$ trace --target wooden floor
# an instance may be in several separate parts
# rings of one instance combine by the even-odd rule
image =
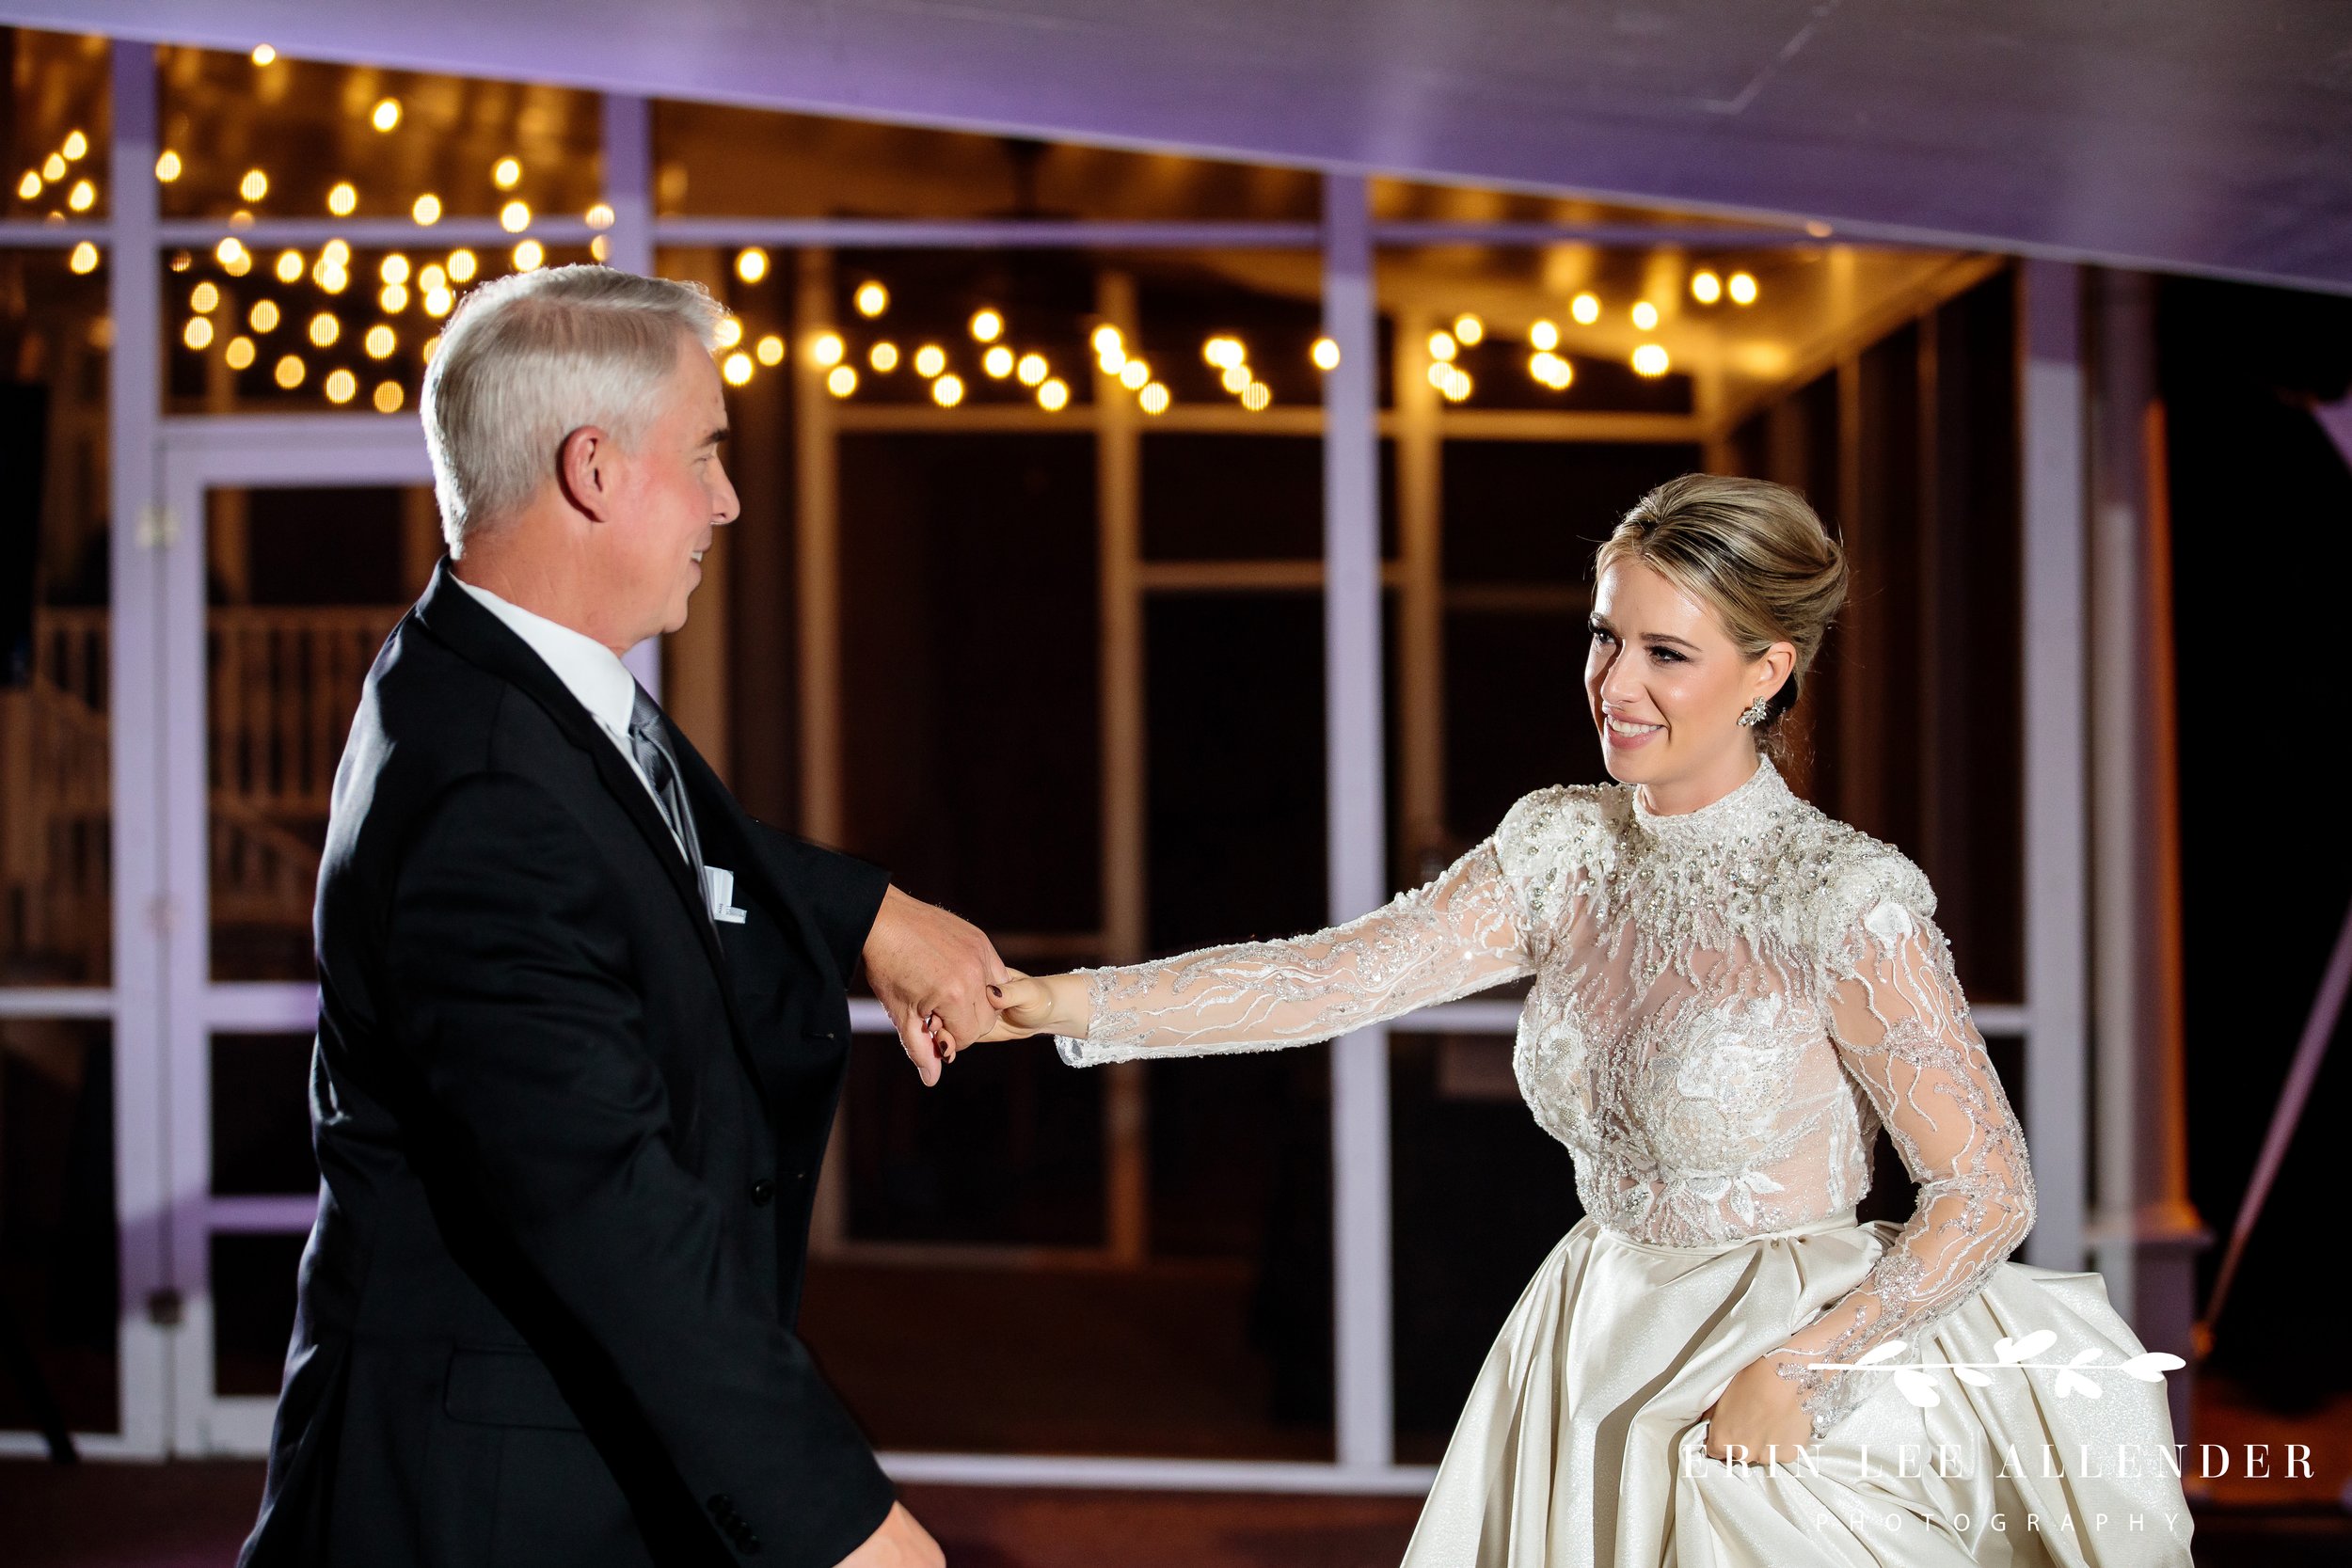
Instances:
[[[1419,1507],[1416,1499],[1135,1493],[910,1486],[903,1497],[941,1541],[954,1568],[1388,1568],[1399,1560]],[[60,1468],[30,1462],[0,1461],[0,1562],[10,1568],[227,1568],[250,1520],[262,1480],[257,1464],[181,1462],[159,1465],[89,1465]],[[2352,1562],[2352,1517],[2330,1506],[2262,1511],[2229,1510],[2201,1514],[2196,1555],[2201,1568],[2317,1568]]]

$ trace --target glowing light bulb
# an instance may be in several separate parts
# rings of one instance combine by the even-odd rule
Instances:
[[[1113,341],[1106,348],[1098,348],[1097,356],[1098,366],[1104,374],[1116,376],[1122,372],[1128,360],[1122,345]]]
[[[1710,270],[1702,269],[1692,275],[1690,284],[1691,292],[1694,299],[1703,304],[1715,304],[1723,295],[1723,282],[1719,275]]]
[[[347,269],[323,256],[312,267],[312,281],[326,293],[340,294],[349,286],[350,275]]]
[[[868,357],[869,363],[876,372],[885,373],[895,371],[899,362],[899,352],[896,344],[886,341],[877,342],[870,348]]]
[[[1572,367],[1566,359],[1548,350],[1538,350],[1530,359],[1530,373],[1540,384],[1554,390],[1565,389],[1571,383],[1573,378]]]
[[[339,368],[329,373],[325,382],[323,388],[329,402],[339,405],[350,402],[358,390],[357,377],[350,370]]]
[[[423,294],[423,308],[429,316],[437,319],[446,316],[453,307],[453,295],[450,290],[445,288],[425,291]]]
[[[1153,382],[1142,388],[1138,398],[1138,404],[1147,415],[1156,416],[1165,413],[1170,404],[1171,399],[1169,390],[1164,384]]]
[[[808,344],[809,361],[820,368],[838,366],[843,360],[847,350],[844,341],[836,332],[822,332]]]
[[[404,388],[397,382],[389,380],[379,384],[373,394],[373,404],[377,412],[384,414],[397,413],[402,406],[405,399]]]
[[[942,374],[931,382],[932,400],[941,407],[952,407],[958,405],[964,397],[964,385],[961,378],[952,374]]]
[[[1059,412],[1068,405],[1070,399],[1070,388],[1061,378],[1054,377],[1042,382],[1037,388],[1037,399],[1040,405],[1048,412]]]
[[[197,313],[208,313],[219,306],[220,294],[216,285],[208,280],[200,282],[191,291],[190,309]]]
[[[610,252],[609,235],[598,233],[590,238],[589,252],[593,261],[600,264],[608,262]]]
[[[387,255],[380,261],[379,273],[381,280],[387,283],[406,283],[411,276],[411,264],[405,255],[395,252]]]
[[[739,351],[726,356],[722,364],[723,378],[728,385],[739,387],[748,384],[754,376],[754,362],[750,356]]]
[[[72,211],[78,213],[87,212],[94,205],[96,198],[96,188],[92,182],[87,179],[75,181],[69,194],[67,204]]]
[[[264,43],[256,45],[251,51],[250,57],[253,64],[258,67],[267,67],[278,58],[276,50],[271,45]]]
[[[420,351],[421,360],[429,366],[435,357],[442,341],[439,335],[436,334],[425,341]]]
[[[1311,360],[1318,370],[1327,372],[1336,369],[1341,362],[1341,350],[1335,340],[1327,335],[1316,339],[1311,348]]]
[[[972,337],[980,342],[993,342],[1002,336],[1005,326],[1004,318],[1000,312],[991,308],[983,308],[972,316],[969,326]]]
[[[95,270],[99,264],[100,255],[98,247],[91,242],[85,240],[77,243],[70,254],[68,262],[70,270],[76,275],[86,275]]]
[[[853,296],[853,305],[859,314],[870,319],[881,315],[886,310],[889,301],[889,294],[886,287],[878,281],[868,280],[858,287]]]
[[[417,273],[417,285],[421,292],[428,293],[442,291],[448,289],[448,278],[446,271],[441,264],[428,262]]]
[[[341,329],[340,320],[331,313],[321,311],[314,315],[309,324],[308,336],[315,347],[326,348],[331,346],[338,341]]]
[[[356,210],[358,196],[355,186],[348,182],[340,182],[331,187],[326,197],[326,207],[333,216],[350,216]]]
[[[201,351],[213,341],[215,331],[213,325],[208,318],[198,316],[190,319],[184,325],[183,336],[184,344],[191,350]]]
[[[86,134],[77,128],[69,132],[60,145],[61,153],[70,161],[77,161],[87,153],[89,145]]]
[[[277,385],[285,389],[291,390],[300,386],[305,378],[306,367],[298,356],[288,353],[278,361],[273,373]]]
[[[257,353],[256,346],[250,338],[240,335],[230,340],[224,349],[224,362],[232,370],[243,371],[250,367],[255,361]]]
[[[1464,345],[1474,346],[1483,340],[1485,327],[1482,318],[1474,313],[1465,312],[1456,317],[1453,328],[1454,336]]]
[[[442,215],[442,205],[437,196],[428,193],[418,196],[412,205],[411,214],[413,221],[421,226],[430,227],[437,223]]]
[[[262,169],[255,167],[246,171],[241,179],[238,189],[243,199],[249,203],[260,202],[266,195],[269,188],[269,179]]]
[[[398,344],[395,330],[388,325],[379,323],[370,327],[363,340],[363,350],[371,358],[381,359],[390,356]]]
[[[1246,363],[1236,363],[1225,369],[1220,377],[1221,384],[1227,391],[1237,394],[1246,390],[1256,380]]]
[[[370,119],[373,126],[378,133],[389,133],[396,128],[401,121],[403,111],[400,102],[395,98],[388,96],[378,101],[372,111]]]
[[[761,247],[752,246],[739,251],[735,260],[735,271],[739,279],[748,284],[756,284],[766,277],[770,269],[769,254]]]
[[[1640,301],[1633,306],[1630,312],[1630,319],[1638,330],[1647,331],[1655,329],[1661,316],[1655,305],[1647,301]]]
[[[521,181],[523,169],[518,159],[511,155],[500,158],[492,166],[492,181],[499,190],[505,191],[514,189]]]
[[[720,348],[732,348],[739,344],[744,335],[744,328],[740,319],[730,315],[722,317],[713,329],[714,341]]]
[[[518,233],[529,227],[531,220],[531,210],[526,202],[517,199],[506,202],[500,210],[499,220],[502,229],[511,233]]]
[[[925,344],[917,349],[913,361],[914,369],[922,377],[932,378],[942,374],[947,363],[945,352],[938,344]],[[994,350],[990,356],[993,361]]]
[[[67,171],[67,163],[61,154],[52,152],[44,161],[40,171],[44,181],[54,182],[62,179]]]
[[[250,269],[251,261],[250,254],[240,241],[231,236],[219,241],[215,252],[216,261],[233,277],[240,277]]]
[[[167,150],[159,154],[154,168],[154,174],[159,182],[168,183],[177,180],[183,170],[183,159],[175,150]],[[37,188],[33,194],[39,194]]]
[[[321,257],[329,265],[336,268],[346,268],[349,262],[351,252],[348,243],[342,238],[329,239],[321,251]]]
[[[452,280],[460,284],[469,281],[476,276],[478,268],[478,259],[470,249],[462,248],[450,253],[447,264],[448,274]]]
[[[1016,363],[1015,372],[1016,378],[1025,386],[1037,387],[1046,378],[1049,368],[1048,362],[1041,354],[1029,353],[1022,356]]]
[[[1532,346],[1540,351],[1554,351],[1560,343],[1560,333],[1557,325],[1548,320],[1538,320],[1531,326],[1529,340]]]
[[[1246,348],[1239,339],[1228,336],[1215,336],[1204,341],[1202,353],[1205,363],[1221,370],[1229,370],[1243,363],[1246,358]]]
[[[512,255],[513,264],[518,272],[529,272],[538,269],[545,261],[545,246],[535,239],[526,239],[515,246]]]
[[[1261,412],[1270,405],[1271,398],[1270,389],[1263,382],[1253,382],[1239,394],[1243,406],[1250,412]]]
[[[396,314],[406,308],[409,301],[409,292],[404,284],[387,284],[380,291],[378,300],[380,309],[387,314]]]
[[[1732,275],[1727,283],[1727,291],[1734,303],[1743,306],[1754,304],[1758,295],[1758,282],[1750,273],[1739,272]]]
[[[1012,372],[1016,357],[1009,348],[1001,344],[989,347],[982,358],[982,369],[991,378],[1002,380]]]
[[[1151,379],[1150,369],[1146,361],[1139,358],[1129,358],[1122,367],[1119,376],[1120,384],[1131,390],[1142,388]]]
[[[254,330],[264,333],[274,330],[281,320],[279,307],[272,300],[262,299],[258,301],[251,307],[248,316],[249,323]]]
[[[279,282],[291,285],[299,281],[303,275],[305,266],[304,259],[299,250],[290,248],[280,252],[274,264],[274,272]]]
[[[17,189],[20,199],[30,200],[38,198],[41,191],[43,183],[38,171],[28,169],[19,182]]]
[[[1585,292],[1576,295],[1571,302],[1570,312],[1573,320],[1580,325],[1591,325],[1597,321],[1601,309],[1600,301],[1593,293]]]
[[[1631,367],[1643,376],[1655,377],[1665,373],[1670,364],[1667,351],[1659,343],[1650,342],[1638,345],[1631,356]]]
[[[1457,340],[1450,333],[1440,330],[1432,333],[1428,340],[1428,351],[1433,360],[1450,362],[1455,358],[1458,353]]]
[[[615,220],[614,209],[608,203],[599,201],[590,206],[585,214],[585,220],[594,229],[601,230],[610,229]]]
[[[1457,403],[1465,401],[1470,397],[1473,388],[1472,378],[1466,372],[1454,367],[1449,367],[1453,373],[1442,392],[1449,400]]]
[[[1123,356],[1124,351],[1123,335],[1116,325],[1105,324],[1097,326],[1090,336],[1089,343],[1096,354],[1105,355],[1117,352]]]
[[[755,356],[761,365],[772,368],[783,361],[786,352],[784,341],[779,335],[768,334],[759,339],[755,349]]]

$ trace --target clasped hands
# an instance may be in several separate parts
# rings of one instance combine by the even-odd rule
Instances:
[[[907,895],[894,886],[887,890],[862,950],[869,986],[890,1018],[908,1056],[925,1085],[936,1085],[945,1068],[966,1044],[1025,1037],[1044,1031],[1084,1035],[1088,1022],[1087,989],[1081,977],[1067,974],[1037,979],[1005,966],[985,933],[951,912]]]

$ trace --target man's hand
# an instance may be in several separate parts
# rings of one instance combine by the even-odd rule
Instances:
[[[961,1046],[978,1039],[995,1027],[996,1014],[991,990],[1009,975],[986,935],[944,909],[909,897],[894,886],[888,889],[862,951],[868,981],[898,1031],[909,1057],[926,1085],[935,1085],[945,1065]]]
[[[839,1563],[839,1568],[945,1568],[946,1560],[940,1547],[902,1504],[895,1503],[879,1529]]]

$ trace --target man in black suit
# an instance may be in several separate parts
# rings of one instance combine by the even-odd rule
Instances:
[[[709,347],[719,310],[699,289],[584,266],[508,278],[476,292],[448,327],[428,375],[422,408],[451,555],[373,664],[339,771],[315,916],[322,1005],[311,1092],[323,1199],[307,1252],[262,1510],[244,1563],[585,1567],[757,1560],[786,1568],[905,1568],[942,1560],[794,1335],[812,1197],[850,1044],[846,981],[861,961],[926,1081],[994,1022],[991,992],[1006,972],[980,932],[889,887],[883,872],[751,819],[620,663],[623,649],[683,624],[703,552],[738,506],[716,450],[727,418]]]

